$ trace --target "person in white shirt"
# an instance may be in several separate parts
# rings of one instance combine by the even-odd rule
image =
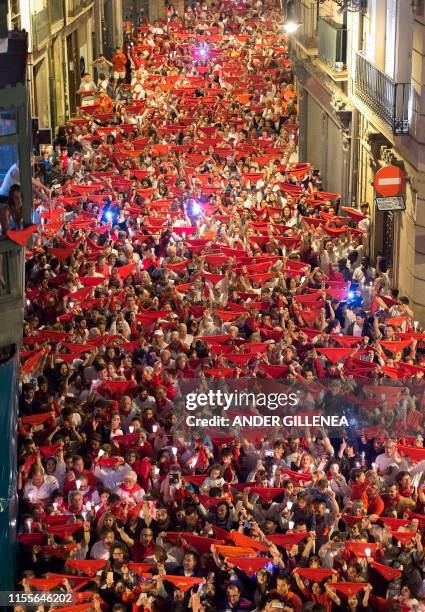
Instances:
[[[363,337],[363,330],[365,322],[366,316],[365,311],[359,311],[356,316],[355,321],[349,326],[348,331],[348,335],[359,337]]]
[[[90,74],[86,73],[83,78],[81,82],[80,87],[76,94],[81,94],[81,107],[89,106],[93,104],[95,100],[96,85],[93,80]]]
[[[123,499],[128,499],[131,503],[136,504],[142,502],[145,495],[144,489],[137,483],[137,474],[133,471],[129,471],[124,475],[123,479],[122,484],[114,489],[114,493],[118,495]]]
[[[101,534],[101,539],[94,544],[91,549],[89,555],[91,559],[100,560],[109,560],[110,556],[110,547],[115,540],[115,536],[114,531],[109,529],[105,529]]]
[[[143,85],[143,74],[140,72],[136,72],[135,77],[131,83],[133,95],[134,99],[139,100],[144,100],[146,96],[146,92]]]
[[[40,502],[47,502],[50,498],[53,492],[59,488],[58,480],[54,476],[46,475],[42,467],[37,466],[32,469],[32,476],[26,482],[23,488],[23,498],[30,501],[31,503]]]
[[[375,462],[377,470],[380,475],[385,475],[387,468],[391,465],[396,465],[399,470],[406,470],[407,472],[408,466],[406,460],[400,457],[397,451],[396,442],[392,440],[388,440],[385,445],[385,452],[380,454],[376,457]]]
[[[365,282],[365,278],[374,279],[376,275],[376,270],[372,267],[370,265],[369,259],[366,257],[362,257],[361,262],[361,266],[355,269],[353,273],[353,281],[359,283]]]
[[[222,488],[225,483],[223,476],[223,471],[221,465],[215,464],[209,469],[209,475],[204,481],[200,487],[201,494],[209,495],[210,489],[215,487]]]
[[[338,261],[340,259],[340,255],[339,251],[335,247],[334,242],[331,240],[325,239],[321,246],[319,250],[319,266],[324,274],[329,275],[330,265],[333,269],[337,267]]]
[[[367,202],[360,204],[360,209],[362,214],[366,217],[358,222],[358,228],[364,232],[368,235],[370,235],[370,231],[371,223],[369,205]]]
[[[94,476],[101,481],[104,487],[112,490],[118,487],[123,481],[125,474],[132,470],[130,466],[126,462],[114,468],[103,468],[97,465],[94,471]],[[117,462],[124,459],[117,457]]]

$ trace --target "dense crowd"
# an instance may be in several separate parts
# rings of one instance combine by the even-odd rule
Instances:
[[[26,297],[19,413],[19,589],[26,593],[71,592],[75,603],[63,610],[232,612],[396,610],[425,610],[424,556],[425,506],[423,429],[425,421],[423,339],[408,301],[394,287],[390,262],[369,256],[371,221],[368,203],[356,209],[344,205],[338,194],[323,192],[319,170],[297,160],[297,96],[279,10],[260,1],[253,3],[196,3],[180,19],[169,6],[166,20],[133,28],[110,61],[102,55],[93,62],[97,78],[87,75],[81,83],[79,116],[59,130],[51,151],[42,153],[34,183],[34,225],[23,229],[18,165],[11,169],[0,190],[2,233],[23,244],[33,238],[26,252]],[[185,388],[235,390],[242,382],[249,390],[282,387],[299,398],[288,414],[346,415],[348,425],[336,432],[320,427],[223,428],[187,426],[184,406]],[[216,415],[218,406],[206,405],[196,415]],[[244,413],[257,415],[263,411],[253,404]]]

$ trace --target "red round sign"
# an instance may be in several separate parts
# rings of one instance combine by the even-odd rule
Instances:
[[[375,174],[374,185],[376,191],[382,196],[390,197],[395,196],[401,193],[405,184],[405,178],[403,172],[396,166],[389,165],[382,168]]]

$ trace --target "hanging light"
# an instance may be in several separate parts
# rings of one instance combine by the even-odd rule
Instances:
[[[367,0],[333,0],[334,3],[338,5],[340,12],[366,12],[367,8]],[[326,0],[320,0],[320,3],[324,3]]]
[[[298,29],[301,25],[301,23],[293,20],[288,20],[283,24],[283,28],[286,34],[294,34]]]

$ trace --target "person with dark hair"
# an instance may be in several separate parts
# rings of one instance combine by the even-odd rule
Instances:
[[[241,596],[241,588],[238,583],[232,582],[227,585],[226,591],[226,595],[221,605],[223,610],[227,610],[230,612],[246,612],[252,608],[252,604],[249,600],[245,599]]]
[[[23,228],[23,210],[21,189],[20,186],[15,184],[11,186],[8,195],[7,201],[0,209],[0,222],[2,238],[5,238],[8,231],[11,230],[18,230]]]

